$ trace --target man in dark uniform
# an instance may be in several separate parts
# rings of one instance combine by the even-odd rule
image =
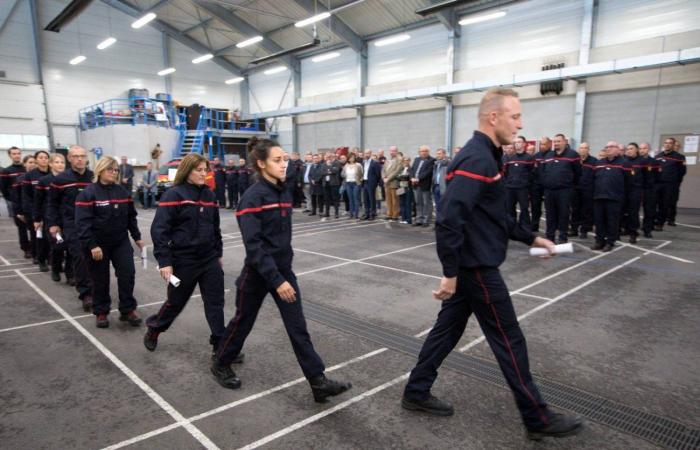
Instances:
[[[596,236],[596,244],[590,248],[593,250],[607,252],[611,251],[619,237],[619,229],[624,203],[629,187],[633,170],[627,161],[622,157],[619,145],[613,141],[609,141],[605,149],[605,157],[598,160],[595,167],[594,215]]]
[[[246,160],[240,157],[238,168],[239,166],[238,173],[238,193],[239,199],[248,188],[250,184],[249,177],[250,171],[246,164]]]
[[[529,209],[529,194],[533,171],[535,166],[535,161],[533,157],[526,153],[526,139],[522,136],[517,136],[515,143],[515,150],[513,154],[504,156],[504,172],[506,187],[506,197],[507,209],[512,218],[516,221],[516,204],[520,209],[519,222],[531,229],[531,221]]]
[[[0,187],[2,194],[5,199],[8,210],[9,216],[14,218],[14,222],[18,230],[19,242],[21,250],[24,251],[25,258],[32,258],[31,245],[29,237],[29,229],[26,224],[16,217],[17,212],[13,211],[11,196],[11,187],[16,181],[17,177],[27,172],[22,162],[22,154],[20,149],[16,147],[12,147],[7,150],[8,155],[12,161],[11,165],[3,169],[0,173]]]
[[[438,291],[432,291],[435,298],[443,302],[437,321],[427,337],[404,391],[402,406],[407,409],[445,416],[454,414],[452,405],[431,395],[430,391],[440,365],[459,341],[471,314],[475,315],[513,393],[524,424],[531,439],[541,439],[546,436],[562,437],[577,433],[582,427],[580,419],[553,413],[541,396],[530,374],[526,343],[518,323],[509,293],[498,268],[505,261],[508,238],[553,251],[555,245],[550,241],[533,235],[529,229],[511,219],[505,208],[505,188],[501,174],[501,146],[512,142],[521,126],[521,110],[517,92],[510,89],[492,89],[482,98],[479,110],[479,129],[455,158],[448,169],[449,183],[442,201],[444,209],[436,224],[436,247],[444,272]]]
[[[587,239],[587,233],[592,230],[593,220],[593,215],[594,173],[594,169],[597,159],[589,154],[590,148],[588,143],[582,142],[579,147],[578,152],[580,158],[581,168],[581,176],[574,189],[571,208],[571,224],[573,233],[583,239]]]
[[[675,226],[676,205],[679,197],[680,186],[686,173],[686,166],[685,157],[673,149],[676,143],[675,138],[668,138],[664,140],[663,151],[659,154],[655,158],[659,164],[659,175],[656,186],[656,196],[658,208],[656,218],[656,224],[655,228],[658,232],[663,230],[663,226],[666,222],[669,226]]]
[[[546,235],[548,239],[553,240],[558,229],[559,235],[558,243],[566,243],[568,239],[570,210],[570,204],[573,187],[577,184],[581,173],[580,156],[567,145],[566,137],[562,134],[557,134],[553,141],[554,149],[548,152],[542,165],[541,178],[542,184],[545,190],[546,220]]]
[[[645,238],[653,238],[652,232],[654,225],[656,206],[655,192],[654,190],[656,182],[659,176],[659,170],[660,166],[657,160],[649,155],[650,151],[650,144],[645,142],[640,145],[640,152],[644,173],[644,182],[642,199],[644,215],[642,227]]]
[[[212,170],[214,174],[215,188],[215,192],[218,204],[220,208],[226,208],[226,168],[222,165],[219,157],[214,157],[212,164]]]
[[[225,171],[226,175],[226,184],[228,196],[228,209],[236,209],[238,201],[238,168],[235,164],[235,161],[232,159],[228,159]]]
[[[639,152],[639,147],[637,143],[632,142],[627,145],[625,155],[628,162],[633,171],[633,175],[626,194],[625,205],[623,216],[622,227],[629,236],[629,242],[633,244],[637,242],[640,227],[639,212],[641,205],[645,181],[646,173],[644,161]]]
[[[542,171],[545,155],[551,150],[551,141],[547,136],[540,138],[540,150],[534,154],[535,166],[533,172],[533,176],[530,195],[530,208],[532,215],[532,232],[539,232],[540,221],[542,214],[542,204],[544,197],[544,189],[542,185]]]

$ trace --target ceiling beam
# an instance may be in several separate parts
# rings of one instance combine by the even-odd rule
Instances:
[[[173,39],[200,54],[213,53],[216,51],[190,37],[182,34],[181,31],[158,19],[154,19],[148,25],[164,33]],[[135,18],[141,17],[146,12],[122,0],[102,0],[103,3]],[[229,72],[237,76],[241,76],[243,69],[224,58],[220,56],[216,56],[211,60]]]
[[[212,18],[208,18],[181,31],[180,32],[182,35],[187,34],[196,29],[201,27],[206,28],[209,26],[214,19]]]
[[[363,39],[356,33],[341,19],[337,15],[333,15],[329,18],[330,24],[325,26],[330,32],[336,36],[357,52],[361,52],[363,48]],[[319,2],[318,4],[313,0],[294,0],[296,4],[305,9],[309,16],[312,16],[329,10]]]

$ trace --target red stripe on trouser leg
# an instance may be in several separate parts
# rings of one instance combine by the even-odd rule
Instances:
[[[217,351],[217,357],[219,359],[229,345],[235,335],[243,315],[244,288],[246,283],[249,271],[246,267],[245,273],[241,282],[241,285],[239,289],[240,293],[240,301],[237,307],[236,316],[231,320],[235,322],[231,331],[231,333],[222,346],[221,344]]]
[[[494,305],[490,301],[490,296],[488,290],[483,282],[479,270],[474,270],[479,283],[484,293],[486,305],[489,305],[496,321],[497,327],[503,338],[510,356],[521,386],[533,404],[539,415],[542,423],[547,424],[548,422],[547,416],[544,414],[534,397],[526,386],[510,344],[508,337],[502,327]]]

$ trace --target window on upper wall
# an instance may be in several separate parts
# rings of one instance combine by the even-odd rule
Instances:
[[[408,39],[377,47],[377,42],[391,37],[374,40],[368,43],[368,85],[375,85],[425,77],[437,75],[445,75],[447,68],[447,57],[448,33],[443,25],[434,25],[407,31],[397,35],[409,35]]]
[[[23,150],[33,150],[48,149],[49,147],[48,137],[44,135],[36,135],[4,134],[0,134],[0,149],[6,149],[15,146]]]
[[[341,91],[355,90],[357,86],[357,56],[351,48],[346,48],[322,53],[310,58],[301,59],[301,97],[307,97]]]
[[[570,0],[532,0],[478,13],[473,16],[505,11],[503,16],[495,19],[461,26],[460,63],[459,67],[463,70],[506,64],[518,61],[578,51],[580,46],[581,26],[583,15],[583,2]],[[470,16],[463,16],[460,20]]]
[[[593,43],[594,47],[608,46],[627,42],[696,30],[700,29],[700,1],[696,0],[599,0],[597,19]]]

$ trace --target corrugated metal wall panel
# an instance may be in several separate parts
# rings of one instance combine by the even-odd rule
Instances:
[[[596,28],[593,39],[593,47],[599,47],[700,29],[700,1],[696,0],[599,0]]]
[[[444,110],[440,109],[387,115],[365,117],[363,124],[364,141],[365,147],[375,150],[381,148],[387,150],[389,145],[397,145],[404,154],[413,157],[417,155],[419,146],[424,144],[429,146],[433,152],[438,148],[444,146]]]
[[[533,0],[521,2],[502,8],[492,10],[488,12],[506,11],[507,15],[499,19],[463,26],[460,53],[460,68],[465,69],[489,66],[544,56],[561,54],[578,50],[580,44],[581,24],[583,13],[583,5],[582,1]]]
[[[316,151],[321,148],[334,148],[344,146],[352,147],[356,146],[356,123],[354,119],[348,119],[333,121],[298,125],[298,132],[299,150],[302,154],[308,151]]]
[[[355,89],[357,82],[357,57],[354,51],[348,47],[340,50],[335,50],[340,56],[330,60],[314,63],[311,58],[306,58],[301,60],[302,83],[302,90],[301,95],[304,97],[314,96],[339,91]]]
[[[377,41],[368,42],[368,85],[374,85],[441,74],[445,74],[447,65],[447,48],[448,38],[447,33],[443,25],[434,25],[406,32],[411,36],[410,40],[380,47],[373,44]]]

